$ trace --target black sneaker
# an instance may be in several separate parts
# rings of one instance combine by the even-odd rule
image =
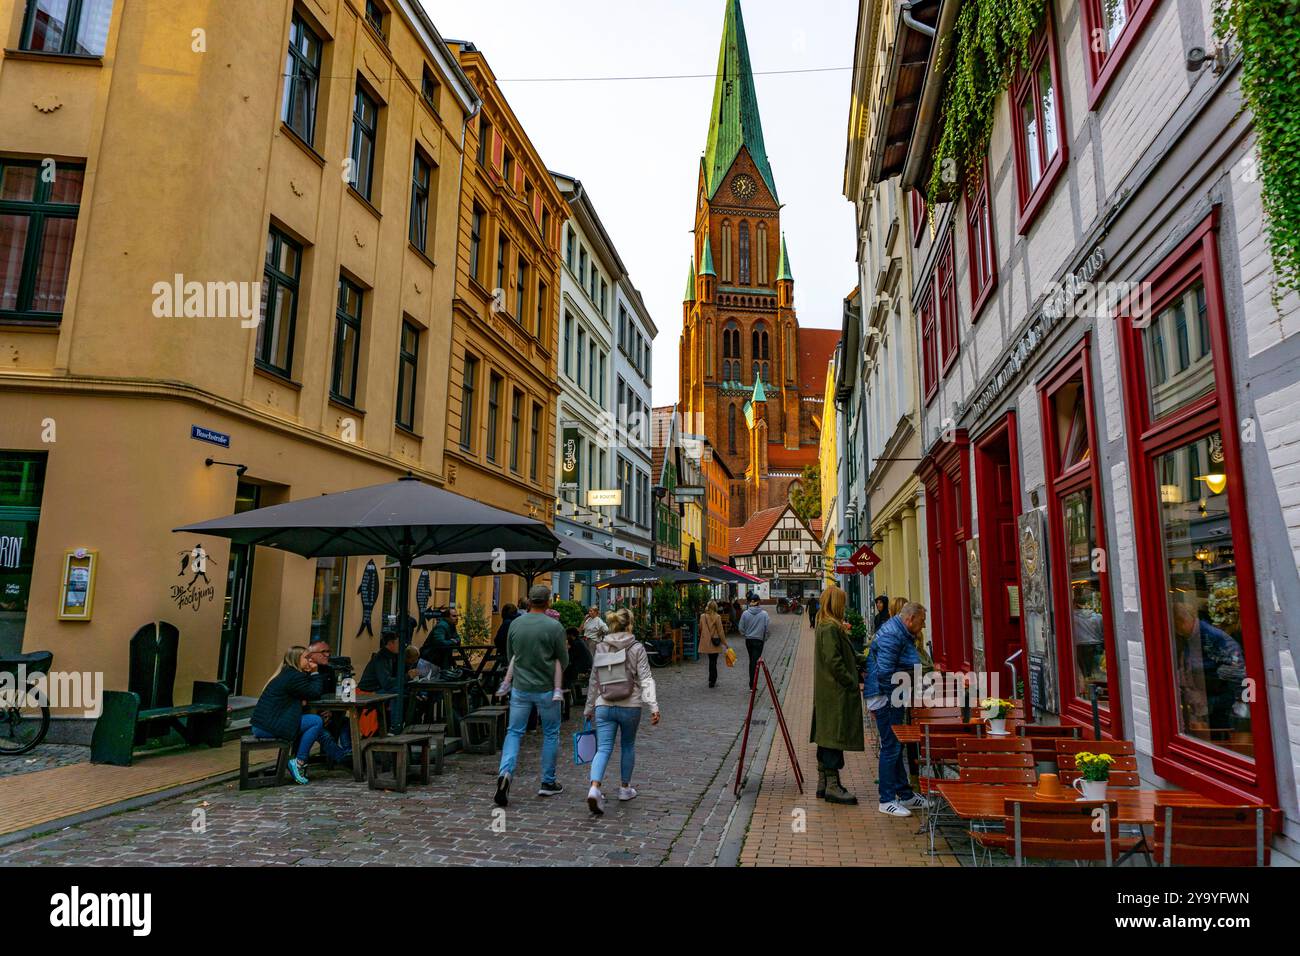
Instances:
[[[563,791],[563,785],[556,781],[548,783],[544,782],[540,785],[538,792],[538,796],[551,796],[559,794]]]
[[[508,796],[510,785],[511,775],[507,773],[499,776],[497,782],[497,788],[494,798],[494,802],[501,807],[506,807],[508,804]]]

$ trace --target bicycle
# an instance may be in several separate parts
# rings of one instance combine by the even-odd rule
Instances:
[[[8,684],[13,688],[4,690],[4,699],[0,699],[0,756],[18,756],[29,752],[43,741],[48,731],[51,718],[47,701],[32,693],[39,687],[35,675],[48,674],[53,658],[52,652],[40,651],[0,660],[0,675],[7,675],[8,679],[0,676],[0,685]]]

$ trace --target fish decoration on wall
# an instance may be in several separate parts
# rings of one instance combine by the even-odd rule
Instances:
[[[359,636],[364,631],[374,636],[371,623],[372,611],[378,599],[379,591],[379,577],[376,565],[372,558],[367,564],[362,576],[357,592],[360,597],[362,608],[362,621],[355,636]]]
[[[418,577],[416,591],[417,616],[418,626],[421,631],[427,630],[428,604],[432,594],[429,570],[423,570]]]

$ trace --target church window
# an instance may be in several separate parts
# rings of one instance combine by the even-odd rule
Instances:
[[[736,453],[736,408],[734,404],[728,407],[728,448],[730,453]]]
[[[767,228],[765,223],[759,223],[756,230],[757,254],[756,283],[763,287],[768,283],[767,258],[768,247],[767,234]]]
[[[786,379],[788,383],[793,383],[796,360],[794,345],[794,339],[793,326],[790,324],[786,324],[786,354],[785,358],[786,370]]]
[[[712,377],[714,366],[714,352],[713,323],[711,319],[707,324],[707,331],[705,341],[705,373],[707,377]]]
[[[739,283],[743,285],[750,285],[750,241],[749,226],[747,222],[740,222],[738,229],[739,275]]]
[[[722,223],[721,244],[721,262],[722,270],[721,281],[726,282],[731,281],[732,246],[731,239],[731,224],[726,220]]]

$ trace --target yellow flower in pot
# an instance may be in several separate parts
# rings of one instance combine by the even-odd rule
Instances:
[[[1014,701],[998,698],[989,698],[981,701],[983,715],[989,726],[989,734],[997,736],[1004,736],[1008,734],[1006,727],[1006,719],[1013,712],[1015,705]]]
[[[1111,754],[1082,751],[1075,755],[1075,763],[1080,775],[1074,782],[1075,789],[1079,791],[1083,800],[1104,800],[1111,767],[1116,760]]]

